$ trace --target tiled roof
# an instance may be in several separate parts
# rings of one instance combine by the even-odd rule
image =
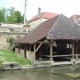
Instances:
[[[70,40],[80,39],[80,26],[73,21],[62,15],[60,15],[57,21],[54,26],[55,27],[52,27],[47,37],[47,39],[55,39],[53,40],[58,39],[72,39]]]
[[[71,16],[70,19],[74,21],[79,24],[80,24],[80,15],[75,14]]]
[[[27,35],[20,39],[21,40],[16,41],[16,43],[27,43],[31,44],[35,43],[40,40],[44,38],[45,38],[49,40],[64,39],[78,40],[79,39],[80,41],[80,26],[73,21],[63,15],[59,15],[55,17],[48,20],[44,22],[39,25]]]
[[[34,16],[33,18],[28,21],[29,22],[31,22],[41,18],[48,19],[49,19],[58,15],[59,14],[47,12],[44,12],[39,15]]]
[[[47,36],[50,30],[54,24],[58,17],[57,15],[56,17],[53,18],[55,19],[52,18],[48,20],[43,22],[43,23],[39,25],[34,29],[26,36],[25,36],[21,39],[15,42],[18,43],[32,43],[36,42],[41,39]]]

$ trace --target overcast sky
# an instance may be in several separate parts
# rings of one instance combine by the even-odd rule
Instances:
[[[27,2],[28,6],[27,4],[26,15],[28,20],[33,17],[33,16],[38,14],[38,8],[41,7],[41,12],[50,12],[54,13],[63,14],[68,17],[69,17],[74,14],[79,14],[80,16],[80,0],[27,0]],[[26,0],[0,0],[0,6],[3,7],[8,7],[9,8],[11,6],[16,8],[14,9],[21,11],[22,15],[24,12],[24,1]]]

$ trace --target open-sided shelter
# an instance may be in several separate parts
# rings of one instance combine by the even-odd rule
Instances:
[[[24,56],[25,57],[26,57],[32,61],[39,60],[44,60],[57,61],[61,61],[65,60],[64,61],[73,59],[75,58],[79,58],[80,54],[79,55],[80,50],[79,52],[80,48],[80,26],[73,21],[68,18],[62,14],[59,15],[50,19],[46,21],[45,21],[39,25],[28,34],[22,38],[16,41],[15,44],[16,46],[15,51]]]

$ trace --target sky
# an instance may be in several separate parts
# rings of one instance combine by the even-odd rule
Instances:
[[[80,15],[80,0],[26,0],[27,1],[26,10],[26,17],[28,20],[32,18],[34,16],[38,14],[38,8],[40,7],[41,8],[41,12],[50,12],[59,14],[63,14],[68,17],[73,16],[71,15],[76,14]],[[4,0],[0,0],[0,7],[4,7],[9,8],[10,6],[15,8],[15,10],[18,10],[22,13],[20,14],[24,14],[24,4],[25,0]]]

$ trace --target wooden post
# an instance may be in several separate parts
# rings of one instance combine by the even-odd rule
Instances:
[[[26,59],[26,45],[24,45],[24,56]]]
[[[29,51],[31,51],[31,45],[29,45]]]
[[[20,44],[18,44],[18,52],[20,55]]]
[[[34,44],[34,49],[35,59],[36,61],[36,44]]]
[[[78,59],[78,43],[76,43],[76,59]]]
[[[40,60],[42,60],[42,47],[40,47]]]
[[[74,59],[74,43],[72,43],[72,59]]]
[[[51,40],[50,43],[50,61],[53,61],[52,54],[53,56],[53,45],[51,44],[53,44]]]

